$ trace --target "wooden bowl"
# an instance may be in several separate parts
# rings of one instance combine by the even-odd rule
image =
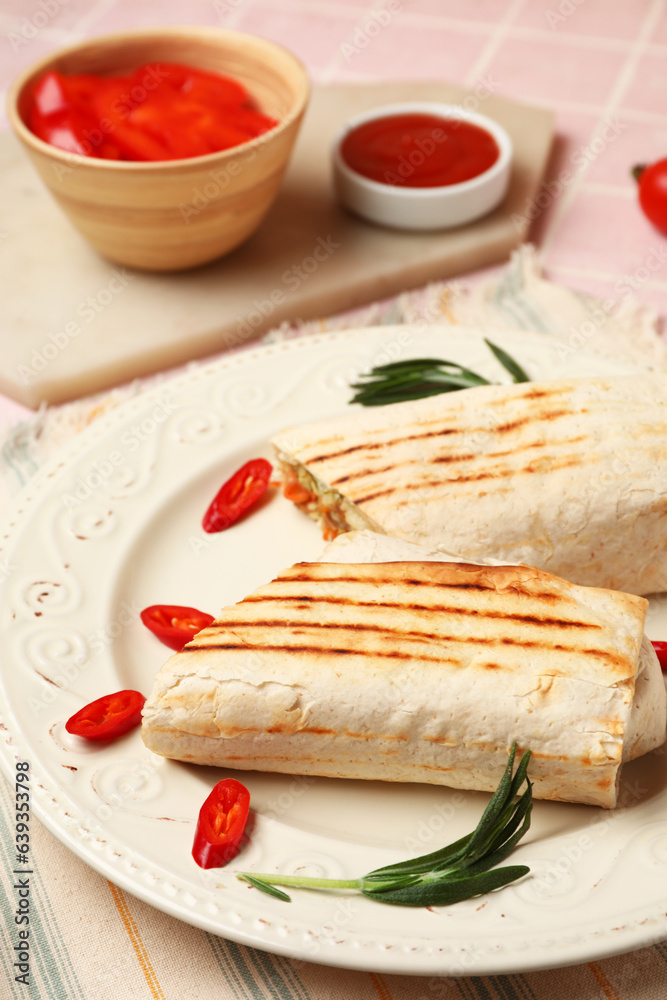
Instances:
[[[68,218],[95,249],[114,262],[141,269],[163,271],[187,269],[223,256],[243,242],[257,229],[276,196],[298,132],[310,92],[308,77],[300,61],[281,46],[257,37],[228,30],[187,26],[142,30],[106,36],[64,49],[27,69],[12,85],[7,99],[10,122],[38,172]],[[67,153],[39,139],[25,125],[32,87],[38,77],[50,69],[65,73],[126,74],[145,63],[178,62],[231,76],[241,82],[263,111],[278,119],[281,124],[258,138],[228,150],[187,159],[152,162],[113,161]]]

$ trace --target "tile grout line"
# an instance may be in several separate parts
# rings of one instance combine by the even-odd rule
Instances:
[[[472,66],[464,78],[463,82],[465,87],[473,87],[506,37],[512,22],[524,4],[526,0],[514,0],[500,21],[495,25],[495,29]]]
[[[647,46],[650,33],[664,7],[664,0],[653,0],[615,82],[587,144],[590,145],[596,138],[601,137],[609,118],[616,110],[635,72],[640,56]],[[565,191],[557,203],[553,216],[550,220],[540,246],[540,255],[542,262],[546,262],[546,257],[563,222],[574,202],[590,166],[586,164],[581,172],[576,175],[573,182]]]
[[[504,32],[511,37],[520,40],[551,43],[555,46],[568,46],[572,45],[585,49],[593,48],[605,51],[621,51],[630,49],[631,43],[622,39],[572,34],[558,34],[545,29],[535,28],[509,23]],[[431,19],[431,23],[422,15],[407,15],[405,20],[417,26],[428,27],[437,30],[441,28],[457,30],[463,33],[479,33],[486,29],[503,26],[504,20],[495,24],[488,22],[468,22],[451,19]],[[659,46],[655,48],[667,49],[665,45]],[[506,17],[513,13],[509,10]]]
[[[476,19],[463,19],[445,16],[421,14],[411,12],[409,8],[410,0],[401,0],[401,8],[397,12],[405,22],[414,26],[435,29],[450,29],[458,30],[462,33],[477,34],[488,34],[497,24],[496,22]],[[303,12],[317,8],[323,8],[325,13],[327,6],[337,13],[343,11],[347,16],[354,17],[358,16],[358,8],[345,7],[339,4],[331,4],[318,0],[317,4],[310,0],[258,0],[263,5],[270,9],[290,7],[296,11]],[[387,7],[387,0],[369,3],[368,8],[379,9]]]
[[[355,22],[359,16],[360,8],[327,0],[258,0],[256,6],[263,7],[268,9],[281,11],[285,10],[297,13],[304,13],[329,14],[333,16],[340,16]],[[372,5],[369,1],[365,10]]]
[[[396,12],[400,15],[402,24],[437,31],[456,31],[462,34],[481,35],[493,35],[496,30],[505,26],[506,21],[511,22],[518,11],[513,11],[511,6],[500,21],[469,19],[412,12],[409,7],[411,0],[402,0],[403,8]],[[510,24],[508,30],[517,37],[526,39],[552,42],[556,45],[566,45],[573,44],[587,48],[594,47],[618,51],[630,48],[631,43],[626,40],[609,37],[600,38],[586,35],[557,33],[550,30]],[[357,16],[358,10],[333,3],[308,0],[258,0],[259,5],[271,9],[290,9],[297,13],[315,11],[323,14],[340,15],[352,19]],[[372,4],[375,9],[387,7],[387,0]]]
[[[558,264],[548,265],[549,273],[558,272],[569,277],[576,276],[604,281],[606,283],[624,277],[617,272],[608,272],[592,268],[584,268]],[[644,288],[660,291],[667,291],[667,282],[656,280],[648,280],[641,283]]]
[[[115,0],[99,0],[96,4],[79,18],[74,26],[70,29],[70,33],[79,37],[88,37],[90,28],[91,20],[94,26],[95,19],[103,16],[111,10],[115,4]]]
[[[583,180],[582,187],[595,194],[611,194],[621,198],[630,199],[636,198],[636,192],[634,182],[629,183],[625,186],[618,184],[596,181],[589,181]]]
[[[234,28],[244,13],[247,13],[249,9],[254,8],[253,0],[240,0],[229,14],[222,16],[220,12],[216,10],[215,2],[211,3],[218,16],[218,23],[213,27],[230,28]]]
[[[663,113],[656,111],[648,111],[641,109],[635,109],[631,107],[625,107],[621,106],[618,112],[623,114],[628,118],[644,124],[654,125],[663,125],[667,123],[667,113]]]
[[[606,51],[620,51],[629,49],[632,43],[620,38],[572,33],[561,33],[531,26],[510,24],[507,32],[518,39],[551,42],[555,45],[572,45]],[[406,8],[400,12],[404,24],[435,30],[451,30],[466,34],[488,34],[504,23],[504,19],[499,22],[465,19],[444,16],[415,13]],[[323,0],[259,0],[254,4],[255,9],[264,7],[268,10],[290,10],[296,13],[316,13],[356,21],[359,13],[358,8]],[[57,24],[45,27],[40,33],[47,34],[51,31],[62,34],[76,34],[87,31],[91,18],[102,15],[113,6],[115,0],[100,0],[96,8],[84,14],[74,27],[58,28]],[[0,13],[0,30],[18,30],[22,20],[18,16]],[[252,4],[252,0],[240,0],[225,23],[237,20],[241,12]],[[667,43],[652,42],[647,45],[648,50],[655,55],[667,55]],[[385,1],[378,6],[387,6]],[[402,0],[406,5],[411,0]],[[511,15],[510,10],[504,17]]]
[[[604,51],[617,51],[628,50],[632,43],[625,39],[573,33],[562,33],[552,30],[520,25],[510,25],[510,32],[512,37],[522,40],[552,43],[557,46],[559,45],[568,46],[572,45],[583,48],[593,48]]]
[[[342,47],[349,38],[353,38],[356,31],[361,29],[367,23],[369,18],[375,10],[382,9],[385,5],[384,0],[372,0],[358,15],[353,25],[351,25],[349,34],[346,38],[338,47],[331,59],[324,67],[318,78],[318,82],[324,84],[333,82],[342,57]]]

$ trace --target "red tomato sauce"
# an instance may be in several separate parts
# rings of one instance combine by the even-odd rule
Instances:
[[[451,185],[472,179],[488,170],[498,159],[500,152],[494,137],[481,127],[459,119],[449,119],[429,114],[411,113],[385,117],[371,120],[350,131],[342,142],[341,153],[344,162],[358,173],[376,182],[397,186],[416,187],[431,187]]]
[[[243,86],[234,78],[174,63],[155,63],[142,66],[129,75],[104,77],[88,74],[64,75],[52,70],[40,77],[34,85],[26,122],[31,131],[41,139],[68,152],[102,159],[141,161],[161,161],[201,156],[234,147],[257,137],[275,127],[278,122],[258,109]]]

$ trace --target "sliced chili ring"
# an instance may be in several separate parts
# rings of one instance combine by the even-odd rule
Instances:
[[[201,807],[197,823],[192,850],[192,855],[196,863],[203,869],[223,866],[238,853],[249,814],[250,796],[248,789],[237,780],[229,778],[217,783]]]
[[[133,690],[122,690],[101,697],[85,706],[67,720],[65,727],[68,732],[86,739],[99,742],[112,740],[126,733],[141,723],[141,712],[146,699],[140,692]]]
[[[248,461],[229,478],[220,489],[209,506],[202,520],[202,526],[205,531],[211,533],[222,531],[234,524],[243,514],[259,500],[266,490],[273,471],[271,464],[265,459],[259,458]]]
[[[141,611],[140,616],[144,625],[156,635],[158,639],[170,648],[179,651],[200,631],[215,621],[214,616],[200,611],[194,607],[162,604],[150,606]]]

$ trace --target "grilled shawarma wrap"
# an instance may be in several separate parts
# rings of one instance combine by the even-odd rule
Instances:
[[[144,711],[143,740],[153,752],[185,761],[236,768],[341,777],[434,783],[490,791],[496,787],[513,741],[532,751],[531,774],[536,797],[614,807],[621,762],[660,746],[665,738],[665,691],[655,653],[642,634],[647,602],[640,597],[574,586],[547,573],[525,567],[464,565],[429,561],[405,552],[410,561],[370,562],[383,557],[383,542],[388,542],[394,560],[398,541],[361,533],[357,539],[344,535],[327,550],[327,562],[297,564],[222,614],[161,668]]]
[[[286,430],[273,439],[284,475],[286,494],[320,522],[328,539],[343,531],[366,528],[403,539],[432,546],[479,563],[492,559],[536,566],[579,584],[645,594],[667,589],[667,374],[648,374],[482,387],[376,408],[351,410],[346,416]]]

